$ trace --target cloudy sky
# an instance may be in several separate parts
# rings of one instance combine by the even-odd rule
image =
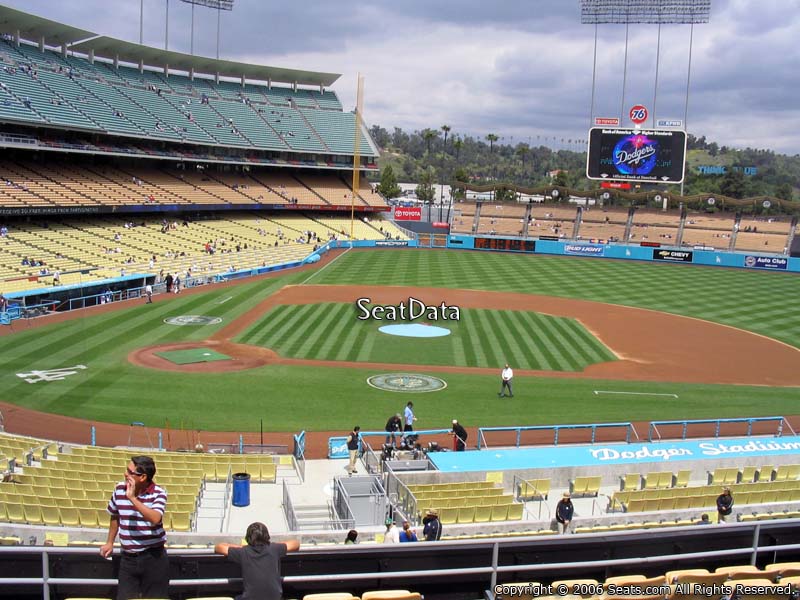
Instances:
[[[348,111],[354,106],[357,73],[365,77],[365,117],[368,123],[413,130],[449,125],[454,133],[466,133],[482,137],[493,132],[509,144],[521,141],[567,147],[560,140],[585,139],[590,121],[595,26],[580,24],[580,0],[372,0],[298,0],[291,2],[236,0],[234,12],[222,13],[221,58],[270,65],[342,73],[334,88]],[[729,146],[769,148],[792,154],[800,153],[800,0],[712,0],[710,23],[694,26],[687,131]],[[594,116],[614,117],[640,102],[659,118],[684,119],[689,45],[688,25],[663,25],[657,94],[654,104],[657,25],[630,26],[626,91],[623,104],[624,25],[606,25],[599,27]],[[50,0],[0,0],[5,5],[132,42],[139,39],[139,0],[75,0],[57,3]],[[169,0],[169,49],[189,52],[191,7],[179,0]],[[166,0],[144,0],[144,43],[164,47]],[[195,8],[195,54],[216,55],[216,11]]]

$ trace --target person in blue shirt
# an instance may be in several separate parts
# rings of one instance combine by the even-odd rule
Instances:
[[[418,539],[414,530],[410,528],[410,523],[407,521],[403,521],[402,525],[402,529],[399,534],[399,538],[401,543],[412,542],[417,542]]]

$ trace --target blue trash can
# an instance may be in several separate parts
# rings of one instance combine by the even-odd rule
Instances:
[[[250,505],[250,474],[241,472],[243,473],[236,473],[232,475],[233,483],[233,490],[232,505],[238,507],[245,507]]]

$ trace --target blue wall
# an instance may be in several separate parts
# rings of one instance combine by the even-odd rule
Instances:
[[[637,245],[609,244],[592,243],[587,241],[551,240],[535,240],[535,251],[515,251],[519,253],[533,253],[537,254],[583,256],[589,258],[609,258],[658,262],[676,262],[701,265],[743,268],[755,270],[786,272],[800,272],[800,258],[796,258],[771,254],[701,250],[697,250],[690,247],[663,246],[659,247],[645,247]],[[463,235],[449,235],[447,247],[454,249],[475,249],[475,236]],[[519,238],[511,238],[495,237],[501,240],[519,240]],[[655,257],[662,252],[666,259],[660,260]]]

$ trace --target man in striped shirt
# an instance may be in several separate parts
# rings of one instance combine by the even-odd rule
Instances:
[[[167,492],[152,481],[157,469],[153,460],[150,456],[134,456],[128,464],[124,481],[117,484],[107,507],[110,517],[110,522],[107,542],[100,548],[100,554],[106,558],[111,556],[114,542],[118,533],[122,551],[119,573],[117,600],[127,600],[131,598],[168,598],[169,564],[165,548],[166,536],[162,522],[167,500]]]

